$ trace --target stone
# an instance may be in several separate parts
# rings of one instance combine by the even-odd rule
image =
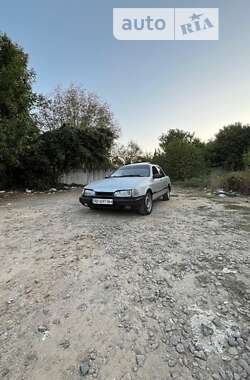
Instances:
[[[189,350],[193,355],[195,351],[194,345],[191,343],[189,343],[189,347],[188,345]]]
[[[60,319],[54,319],[52,322],[53,324],[58,325],[60,324]]]
[[[217,328],[222,329],[223,328],[223,324],[220,319],[219,317],[215,317],[212,321],[212,322]]]
[[[37,329],[39,331],[37,332],[44,333],[47,331],[48,331],[48,327],[45,325],[40,325],[40,327],[39,325]]]
[[[215,380],[221,380],[221,378],[219,374],[213,373],[212,375],[212,379]]]
[[[94,350],[93,350],[89,353],[89,357],[91,361],[92,359],[94,361],[95,360],[97,356],[97,352]]]
[[[219,373],[221,379],[226,380],[227,380],[227,376],[225,372],[222,368],[220,368]]]
[[[238,346],[238,342],[237,339],[231,336],[229,337],[228,337],[227,341],[229,346],[233,347]]]
[[[181,354],[185,352],[185,349],[182,343],[178,343],[176,346],[176,351]]]
[[[225,372],[226,376],[226,379],[229,380],[234,380],[234,375],[233,374],[230,370],[226,370]]]
[[[122,376],[121,380],[132,380],[132,378],[130,374],[128,373],[126,374],[123,376]]]
[[[89,372],[90,369],[88,361],[84,360],[82,361],[81,362],[79,367],[80,375],[82,376],[86,376]]]
[[[25,367],[29,366],[31,362],[38,360],[38,356],[37,356],[36,352],[31,352],[27,354],[25,359],[24,361],[24,365]]]
[[[238,351],[237,351],[236,347],[229,347],[228,352],[229,354],[233,356],[237,356],[238,355]]]
[[[6,377],[9,373],[10,372],[8,368],[4,368],[1,373],[2,378],[3,377]]]
[[[136,356],[136,362],[138,366],[139,367],[143,367],[145,360],[145,356],[143,354],[139,354],[137,355]]]
[[[173,359],[169,359],[168,364],[169,368],[170,366],[171,368],[176,366],[177,362],[177,360]]]
[[[212,328],[202,323],[201,325],[201,329],[203,336],[207,337],[213,335],[214,331]]]
[[[70,343],[69,340],[66,339],[62,341],[58,344],[64,349],[66,349],[70,347]]]
[[[169,323],[168,322],[165,326],[165,332],[169,332],[173,330],[173,325]]]
[[[174,335],[173,334],[170,338],[170,344],[174,346],[175,346],[180,342],[180,338],[178,336]]]
[[[250,367],[246,361],[242,359],[239,359],[238,363],[239,363],[242,368],[248,373],[249,376],[250,374]]]
[[[240,374],[238,374],[234,372],[234,380],[240,380],[241,378]]]
[[[202,360],[206,361],[207,359],[206,353],[203,351],[195,351],[194,354],[195,357],[201,360]]]

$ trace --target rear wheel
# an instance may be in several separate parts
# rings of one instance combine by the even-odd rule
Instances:
[[[168,187],[166,192],[163,196],[163,201],[167,201],[170,200],[170,188]]]
[[[152,212],[153,206],[153,200],[151,191],[148,191],[143,199],[141,204],[138,210],[141,215],[148,215]]]

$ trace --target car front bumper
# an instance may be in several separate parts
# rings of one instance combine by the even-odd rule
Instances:
[[[92,200],[95,198],[99,198],[101,197],[89,197],[82,195],[81,195],[79,199],[80,203],[84,206],[89,207],[106,208],[125,207],[129,207],[138,208],[141,204],[143,200],[144,196],[134,197],[111,197],[107,199],[113,199],[113,205],[98,204],[94,204]],[[106,198],[101,198],[103,199],[105,199]]]

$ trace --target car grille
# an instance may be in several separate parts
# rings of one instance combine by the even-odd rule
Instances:
[[[113,196],[113,192],[95,192],[96,197],[107,198],[112,198]]]

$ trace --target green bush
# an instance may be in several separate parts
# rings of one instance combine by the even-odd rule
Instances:
[[[208,186],[209,181],[209,177],[207,176],[201,176],[199,177],[193,177],[189,179],[187,179],[180,183],[185,187],[196,188],[202,189]]]
[[[175,183],[185,187],[196,188],[202,189],[206,187],[210,188],[213,191],[220,189],[222,189],[226,191],[230,191],[237,192],[244,195],[250,195],[250,170],[244,171],[232,172],[224,174],[212,174],[209,176],[205,176],[195,177]]]
[[[221,188],[222,188],[226,191],[233,191],[238,192],[245,195],[250,195],[250,171],[241,171],[237,172],[234,172],[228,173],[221,177]]]

